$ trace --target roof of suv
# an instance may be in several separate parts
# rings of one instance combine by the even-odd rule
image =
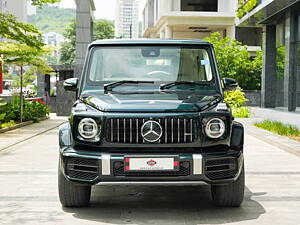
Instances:
[[[185,40],[167,39],[107,39],[103,40],[97,40],[91,43],[90,46],[99,45],[105,45],[132,44],[199,44],[210,45],[210,43],[205,41],[199,40],[193,40],[189,39]]]

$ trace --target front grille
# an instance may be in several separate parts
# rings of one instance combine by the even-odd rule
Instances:
[[[124,165],[123,161],[117,161],[112,165],[114,165],[113,168],[114,176],[131,176],[150,177],[169,176],[189,176],[190,174],[190,162],[186,161],[181,161],[179,164],[179,170],[177,171],[145,171],[131,172],[127,172],[125,173],[124,169]]]
[[[209,179],[213,180],[224,179],[233,178],[236,174],[238,170],[237,161],[237,159],[233,158],[227,158],[225,159],[207,159],[205,162],[205,174]]]
[[[99,174],[98,160],[93,159],[75,158],[67,158],[66,163],[66,174],[70,177],[76,179],[91,181],[97,178]]]
[[[153,120],[157,122],[161,125],[162,129],[162,135],[160,139],[156,143],[168,144],[169,143],[189,143],[194,142],[196,137],[195,126],[195,118],[166,118],[160,119],[138,118],[113,118],[108,120],[106,126],[106,141],[113,143],[135,143],[139,144],[144,143],[148,143],[144,139],[141,134],[141,129],[144,123],[149,120]]]

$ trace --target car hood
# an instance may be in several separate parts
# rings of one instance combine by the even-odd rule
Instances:
[[[196,112],[201,111],[211,105],[213,105],[221,101],[221,95],[216,93],[212,95],[205,95],[198,93],[178,91],[180,92],[163,92],[163,91],[143,93],[117,93],[111,92],[107,93],[92,91],[86,91],[82,93],[80,98],[83,102],[99,110],[107,112],[184,112]]]

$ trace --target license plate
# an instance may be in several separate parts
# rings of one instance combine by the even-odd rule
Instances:
[[[178,166],[178,161],[173,157],[126,157],[125,160],[125,171],[163,171],[167,170],[171,171],[173,170],[177,170]]]

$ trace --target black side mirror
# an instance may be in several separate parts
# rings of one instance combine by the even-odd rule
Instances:
[[[70,78],[66,80],[65,80],[63,84],[65,90],[68,91],[77,91],[78,79],[79,78]]]
[[[224,89],[225,90],[233,91],[236,90],[237,86],[238,88],[238,83],[235,79],[229,78],[223,78],[222,81],[223,81]]]

